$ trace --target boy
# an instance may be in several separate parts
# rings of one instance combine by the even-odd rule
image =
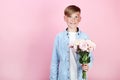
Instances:
[[[65,31],[64,31],[60,33],[56,36],[54,45],[52,58],[50,72],[50,80],[82,80],[82,70],[87,71],[88,71],[88,69],[91,64],[91,63],[83,65],[82,66],[79,62],[79,58],[80,56],[74,52],[73,48],[69,46],[72,45],[76,38],[77,39],[88,39],[88,36],[84,33],[79,30],[78,25],[81,20],[81,9],[78,7],[74,5],[71,5],[67,7],[64,11],[64,19],[68,26]],[[92,57],[90,52],[91,61],[92,63]]]

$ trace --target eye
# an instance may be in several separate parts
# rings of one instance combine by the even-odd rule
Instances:
[[[72,18],[72,16],[69,16],[69,18]]]
[[[78,18],[78,16],[75,16],[75,18]]]

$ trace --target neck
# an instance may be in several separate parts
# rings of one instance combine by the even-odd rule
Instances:
[[[69,28],[68,26],[68,32],[77,32],[77,28]]]

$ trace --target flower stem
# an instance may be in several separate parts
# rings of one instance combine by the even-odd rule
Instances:
[[[83,80],[86,80],[86,71],[83,70],[82,72],[82,76]]]

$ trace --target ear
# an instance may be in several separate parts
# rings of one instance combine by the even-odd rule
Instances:
[[[64,21],[67,21],[67,16],[64,16]]]
[[[81,15],[79,21],[80,23],[81,21]]]

